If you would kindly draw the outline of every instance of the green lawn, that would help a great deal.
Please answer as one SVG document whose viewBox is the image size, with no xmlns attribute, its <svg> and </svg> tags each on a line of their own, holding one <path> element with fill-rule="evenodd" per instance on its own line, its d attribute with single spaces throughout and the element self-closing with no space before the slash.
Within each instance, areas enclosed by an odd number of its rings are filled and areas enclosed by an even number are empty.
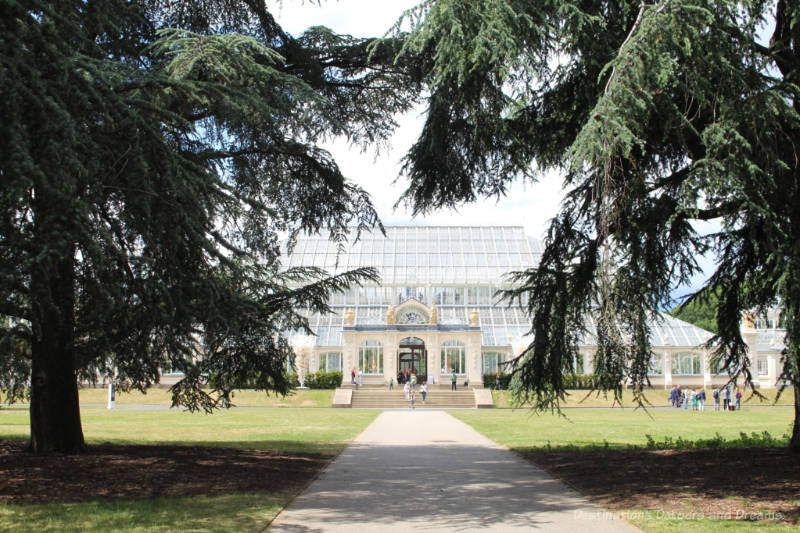
<svg viewBox="0 0 800 533">
<path fill-rule="evenodd" d="M 510 448 L 523 451 L 530 448 L 555 447 L 613 447 L 646 446 L 648 433 L 656 442 L 666 439 L 690 441 L 713 438 L 717 433 L 725 439 L 737 439 L 742 431 L 747 433 L 768 431 L 773 437 L 780 437 L 787 433 L 793 418 L 793 409 L 784 407 L 746 409 L 734 412 L 710 411 L 699 412 L 680 409 L 651 409 L 647 411 L 630 409 L 579 409 L 564 411 L 566 418 L 550 413 L 537 415 L 528 410 L 520 409 L 461 411 L 451 411 L 452 415 L 470 425 L 488 437 Z"/>
<path fill-rule="evenodd" d="M 334 390 L 297 390 L 286 396 L 272 394 L 268 395 L 264 391 L 242 390 L 234 390 L 233 395 L 233 405 L 240 407 L 266 406 L 271 407 L 332 407 Z M 168 388 L 150 388 L 146 393 L 135 391 L 117 393 L 115 399 L 117 406 L 133 404 L 162 405 L 171 406 L 171 395 Z M 80 401 L 82 405 L 91 404 L 107 404 L 108 390 L 104 388 L 81 388 L 80 393 Z"/>
<path fill-rule="evenodd" d="M 577 450 L 583 449 L 647 447 L 648 435 L 656 442 L 664 442 L 666 438 L 674 445 L 679 438 L 691 446 L 693 442 L 714 438 L 717 434 L 727 442 L 722 445 L 747 445 L 747 439 L 740 439 L 740 433 L 763 435 L 765 431 L 775 438 L 784 439 L 778 445 L 786 445 L 794 410 L 784 407 L 746 409 L 735 412 L 694 411 L 653 409 L 647 412 L 630 409 L 577 409 L 564 411 L 567 418 L 552 414 L 534 414 L 528 410 L 516 409 L 461 411 L 450 411 L 451 415 L 463 421 L 493 440 L 521 453 L 535 449 L 559 449 Z M 708 516 L 698 518 L 631 509 L 620 513 L 626 520 L 648 532 L 657 533 L 681 533 L 688 531 L 695 533 L 797 531 L 797 526 L 768 520 L 747 520 Z"/>
<path fill-rule="evenodd" d="M 374 420 L 380 412 L 343 409 L 237 409 L 218 411 L 211 415 L 171 409 L 137 410 L 122 407 L 111 411 L 99 406 L 84 406 L 81 411 L 85 438 L 90 443 L 208 445 L 293 452 L 334 454 L 339 452 Z M 0 505 L 0 531 L 188 531 L 260 531 L 295 495 L 259 493 L 183 498 L 163 498 L 139 501 L 100 501 L 80 503 L 55 503 L 39 505 Z M 21 406 L 3 407 L 0 411 L 0 439 L 29 439 L 28 408 Z"/>
<path fill-rule="evenodd" d="M 798 527 L 795 525 L 759 519 L 759 516 L 770 517 L 769 512 L 761 515 L 756 514 L 749 520 L 727 518 L 724 514 L 720 519 L 710 518 L 706 516 L 694 517 L 690 512 L 683 515 L 677 514 L 662 513 L 654 511 L 644 511 L 634 510 L 620 513 L 627 521 L 647 532 L 668 533 L 726 533 L 730 532 L 743 533 L 755 532 L 762 533 L 772 533 L 798 531 Z"/>
<path fill-rule="evenodd" d="M 220 410 L 210 414 L 200 412 L 192 413 L 178 409 L 137 410 L 123 407 L 111 410 L 98 406 L 84 406 L 81 410 L 84 434 L 88 444 L 106 442 L 125 444 L 183 444 L 263 449 L 294 452 L 335 454 L 339 452 L 377 416 L 378 411 L 331 409 L 243 409 Z M 28 439 L 29 435 L 28 409 L 19 405 L 0 409 L 0 438 Z"/>
<path fill-rule="evenodd" d="M 582 390 L 571 390 L 561 407 L 614 407 L 612 392 L 607 394 Z M 759 391 L 767 399 L 763 400 L 754 396 L 750 397 L 751 391 L 744 392 L 743 404 L 748 405 L 772 405 L 775 401 L 778 389 L 764 389 Z M 650 405 L 659 407 L 669 405 L 669 390 L 659 389 L 645 390 L 645 395 Z M 510 391 L 492 391 L 495 407 L 504 408 L 514 407 L 511 403 Z M 623 390 L 622 406 L 631 407 L 636 407 L 633 398 L 633 392 L 629 390 Z M 790 390 L 783 393 L 778 401 L 778 405 L 793 405 L 793 396 Z M 713 410 L 713 401 L 710 390 L 706 390 L 709 397 L 707 403 Z"/>
<path fill-rule="evenodd" d="M 57 503 L 37 505 L 0 505 L 0 530 L 20 532 L 58 532 L 69 531 L 106 532 L 110 531 L 149 532 L 191 531 L 196 532 L 260 531 L 283 509 L 293 496 L 288 494 L 231 494 L 219 496 L 172 498 L 162 498 L 138 501 L 117 500 L 80 503 Z"/>
</svg>

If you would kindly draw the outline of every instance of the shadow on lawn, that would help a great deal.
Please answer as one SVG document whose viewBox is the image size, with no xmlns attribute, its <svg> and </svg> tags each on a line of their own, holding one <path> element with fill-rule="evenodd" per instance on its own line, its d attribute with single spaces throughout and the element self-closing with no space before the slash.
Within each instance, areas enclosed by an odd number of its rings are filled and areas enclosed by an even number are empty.
<svg viewBox="0 0 800 533">
<path fill-rule="evenodd" d="M 726 440 L 718 435 L 714 438 L 695 441 L 668 438 L 659 442 L 649 438 L 647 448 L 613 445 L 578 447 L 572 446 L 517 450 L 533 462 L 600 504 L 613 509 L 642 509 L 684 511 L 690 507 L 695 511 L 719 514 L 741 511 L 780 512 L 787 521 L 800 520 L 800 454 L 793 454 L 787 449 L 788 437 L 776 439 L 766 432 L 760 434 L 741 434 L 739 438 Z"/>
<path fill-rule="evenodd" d="M 334 455 L 233 448 L 238 443 L 227 443 L 223 446 L 207 446 L 102 444 L 90 446 L 86 453 L 75 455 L 58 454 L 39 456 L 26 452 L 24 441 L 8 440 L 0 442 L 0 502 L 17 503 L 72 502 L 106 499 L 122 499 L 135 500 L 162 497 L 262 492 L 282 493 L 295 492 L 306 485 L 331 459 Z M 303 443 L 269 443 L 277 448 L 297 448 Z M 252 447 L 258 444 L 251 442 L 238 445 Z"/>
</svg>

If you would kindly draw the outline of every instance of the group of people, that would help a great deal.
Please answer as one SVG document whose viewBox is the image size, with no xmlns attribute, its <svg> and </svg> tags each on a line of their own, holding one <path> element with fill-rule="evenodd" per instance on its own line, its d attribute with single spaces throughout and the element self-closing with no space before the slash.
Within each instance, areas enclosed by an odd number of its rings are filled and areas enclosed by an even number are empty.
<svg viewBox="0 0 800 533">
<path fill-rule="evenodd" d="M 359 368 L 356 372 L 356 368 L 351 368 L 351 384 L 357 387 L 361 386 L 363 383 L 363 371 Z M 356 380 L 357 377 L 357 382 Z"/>
<path fill-rule="evenodd" d="M 409 408 L 414 409 L 416 402 L 417 376 L 415 371 L 407 369 L 403 372 L 398 373 L 398 385 L 403 383 L 406 401 L 409 401 Z M 420 387 L 420 391 L 422 396 L 422 403 L 425 404 L 428 388 L 427 381 L 423 381 Z M 394 385 L 393 378 L 389 378 L 389 389 L 393 390 Z"/>
<path fill-rule="evenodd" d="M 406 369 L 399 371 L 397 375 L 397 381 L 398 385 L 403 385 L 401 384 L 409 383 L 413 375 L 416 380 L 416 369 L 412 369 L 406 368 Z"/>
<path fill-rule="evenodd" d="M 674 386 L 670 393 L 669 399 L 673 407 L 680 408 L 704 411 L 706 399 L 706 392 L 704 388 L 697 391 L 693 388 L 687 387 L 683 389 L 679 386 Z M 712 395 L 715 411 L 720 411 L 722 401 L 722 408 L 724 411 L 741 409 L 741 392 L 738 388 L 733 389 L 729 386 L 721 389 L 714 387 L 712 391 Z"/>
</svg>

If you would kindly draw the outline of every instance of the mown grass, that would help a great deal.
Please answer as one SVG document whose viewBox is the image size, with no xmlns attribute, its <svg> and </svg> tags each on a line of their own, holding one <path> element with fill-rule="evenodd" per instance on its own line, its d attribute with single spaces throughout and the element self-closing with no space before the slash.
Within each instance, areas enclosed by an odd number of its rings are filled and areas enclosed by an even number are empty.
<svg viewBox="0 0 800 533">
<path fill-rule="evenodd" d="M 584 390 L 571 390 L 562 406 L 568 408 L 591 407 L 615 407 L 621 404 L 614 404 L 613 393 L 592 392 Z M 750 390 L 743 392 L 743 402 L 744 406 L 753 405 L 760 405 L 767 406 L 775 404 L 778 389 L 764 389 L 758 391 L 766 398 L 762 399 L 752 395 Z M 653 389 L 645 391 L 645 396 L 650 405 L 657 407 L 669 405 L 669 390 Z M 495 408 L 514 408 L 509 391 L 492 391 Z M 626 407 L 636 407 L 632 391 L 624 389 L 621 406 Z M 778 400 L 777 405 L 793 405 L 793 396 L 790 390 L 784 392 Z M 713 400 L 711 396 L 711 389 L 706 389 L 708 399 L 705 406 L 713 408 Z"/>
<path fill-rule="evenodd" d="M 222 446 L 304 453 L 337 454 L 378 415 L 380 411 L 331 409 L 241 409 L 219 410 L 210 415 L 200 412 L 193 413 L 180 409 L 109 409 L 99 406 L 84 405 L 81 410 L 84 434 L 87 443 L 146 444 L 164 444 Z M 0 409 L 0 438 L 29 439 L 29 421 L 27 407 L 13 406 Z"/>
<path fill-rule="evenodd" d="M 234 390 L 232 400 L 233 406 L 244 407 L 332 407 L 334 390 L 297 390 L 285 396 L 273 394 L 267 395 L 264 391 L 244 390 Z M 118 392 L 115 396 L 115 401 L 119 408 L 129 404 L 170 406 L 172 402 L 171 394 L 168 388 L 150 388 L 145 394 L 138 391 Z M 108 389 L 100 387 L 96 388 L 86 387 L 79 390 L 81 404 L 106 404 L 108 399 Z"/>
<path fill-rule="evenodd" d="M 792 409 L 780 407 L 727 412 L 708 410 L 702 412 L 679 409 L 660 410 L 608 409 L 585 409 L 565 411 L 565 417 L 550 413 L 538 414 L 524 409 L 461 411 L 451 411 L 452 415 L 470 425 L 488 437 L 510 448 L 521 451 L 537 448 L 567 448 L 571 449 L 607 447 L 623 448 L 648 446 L 648 436 L 657 443 L 681 440 L 685 442 L 720 438 L 734 443 L 741 441 L 741 433 L 762 435 L 764 431 L 779 439 L 788 432 L 793 416 Z"/>
<path fill-rule="evenodd" d="M 794 411 L 785 407 L 772 407 L 729 412 L 669 410 L 597 409 L 578 409 L 565 411 L 566 418 L 551 413 L 535 414 L 528 410 L 517 409 L 465 411 L 450 411 L 451 415 L 463 421 L 493 440 L 523 454 L 537 450 L 565 450 L 577 452 L 600 449 L 673 448 L 751 446 L 786 446 Z M 645 531 L 655 533 L 682 533 L 686 531 L 709 533 L 762 531 L 766 533 L 782 531 L 797 531 L 797 526 L 782 522 L 771 513 L 765 512 L 763 520 L 756 517 L 701 515 L 681 515 L 637 509 L 619 512 L 626 520 Z"/>
<path fill-rule="evenodd" d="M 660 533 L 684 533 L 688 531 L 695 533 L 761 532 L 768 533 L 790 531 L 798 531 L 798 526 L 784 522 L 777 522 L 772 519 L 773 513 L 754 514 L 737 517 L 736 512 L 729 515 L 725 513 L 715 514 L 688 513 L 682 514 L 657 511 L 633 510 L 620 512 L 621 516 L 631 523 L 647 532 Z"/>
<path fill-rule="evenodd" d="M 218 496 L 170 498 L 161 498 L 137 501 L 100 501 L 80 503 L 57 503 L 34 505 L 0 505 L 0 530 L 22 532 L 86 531 L 91 532 L 123 531 L 128 532 L 161 532 L 182 531 L 205 532 L 260 531 L 278 514 L 293 497 L 289 494 L 262 494 L 229 494 Z"/>
<path fill-rule="evenodd" d="M 87 443 L 146 444 L 171 444 L 201 446 L 218 446 L 270 450 L 283 452 L 337 454 L 378 416 L 379 411 L 330 409 L 235 409 L 218 411 L 210 415 L 163 408 L 146 410 L 120 409 L 108 410 L 103 407 L 84 405 L 81 410 L 84 433 Z M 125 531 L 129 532 L 194 531 L 261 531 L 295 495 L 287 493 L 256 493 L 197 497 L 163 498 L 138 501 L 119 500 L 29 505 L 0 504 L 0 531 Z M 0 411 L 0 439 L 29 439 L 28 407 L 23 406 L 4 406 Z"/>
</svg>

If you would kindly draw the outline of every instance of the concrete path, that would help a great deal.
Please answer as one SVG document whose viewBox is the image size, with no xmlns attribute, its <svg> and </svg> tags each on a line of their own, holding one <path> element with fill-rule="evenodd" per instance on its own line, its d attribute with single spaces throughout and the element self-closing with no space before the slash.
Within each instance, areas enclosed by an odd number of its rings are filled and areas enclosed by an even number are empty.
<svg viewBox="0 0 800 533">
<path fill-rule="evenodd" d="M 515 454 L 499 446 L 444 411 L 400 411 L 384 412 L 295 500 L 275 519 L 269 529 L 272 533 L 338 531 L 361 533 L 388 531 L 584 531 L 591 528 L 592 533 L 639 531 L 590 503 L 579 495 Z"/>
</svg>

